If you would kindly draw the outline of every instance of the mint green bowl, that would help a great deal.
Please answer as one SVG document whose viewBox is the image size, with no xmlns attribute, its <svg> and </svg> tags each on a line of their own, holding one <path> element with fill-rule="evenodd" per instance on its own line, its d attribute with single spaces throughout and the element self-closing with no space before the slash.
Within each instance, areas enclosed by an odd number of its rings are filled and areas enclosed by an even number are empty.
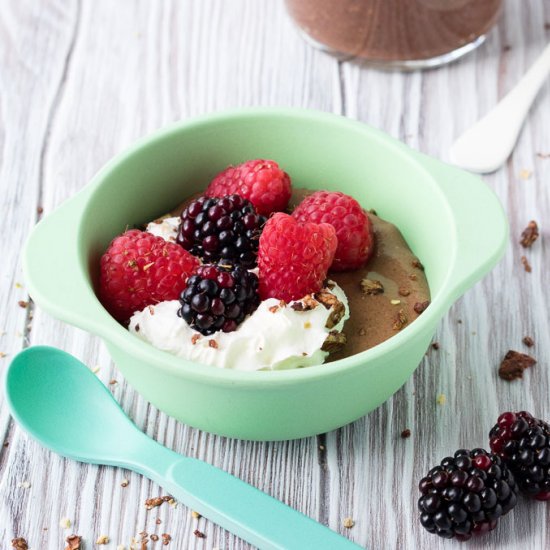
<svg viewBox="0 0 550 550">
<path fill-rule="evenodd" d="M 497 197 L 480 179 L 425 156 L 363 124 L 330 114 L 295 109 L 248 109 L 210 115 L 182 122 L 151 135 L 108 163 L 85 188 L 37 225 L 24 250 L 24 271 L 30 294 L 37 304 L 53 316 L 102 337 L 119 370 L 139 393 L 161 410 L 187 424 L 217 434 L 251 440 L 280 440 L 304 437 L 338 428 L 377 408 L 404 384 L 421 360 L 440 321 L 454 301 L 494 266 L 502 256 L 507 238 L 507 222 Z M 210 179 L 227 165 L 261 157 L 274 159 L 290 173 L 295 186 L 344 191 L 400 228 L 412 250 L 424 262 L 432 296 L 432 304 L 419 318 L 387 341 L 367 351 L 334 363 L 303 369 L 268 372 L 232 371 L 196 364 L 158 350 L 135 337 L 113 319 L 102 306 L 94 293 L 100 257 L 112 238 L 134 224 L 142 224 L 166 212 L 189 195 L 203 189 Z"/>
</svg>

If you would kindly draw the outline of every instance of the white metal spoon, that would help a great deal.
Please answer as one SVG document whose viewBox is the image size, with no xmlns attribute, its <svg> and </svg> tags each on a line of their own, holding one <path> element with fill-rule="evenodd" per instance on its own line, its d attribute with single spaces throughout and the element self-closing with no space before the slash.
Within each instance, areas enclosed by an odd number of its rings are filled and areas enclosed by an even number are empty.
<svg viewBox="0 0 550 550">
<path fill-rule="evenodd" d="M 530 108 L 542 85 L 550 73 L 550 43 L 516 86 L 486 115 L 457 139 L 450 149 L 450 161 L 456 165 L 476 173 L 489 173 L 498 169 L 506 160 L 513 149 L 524 121 Z"/>
</svg>

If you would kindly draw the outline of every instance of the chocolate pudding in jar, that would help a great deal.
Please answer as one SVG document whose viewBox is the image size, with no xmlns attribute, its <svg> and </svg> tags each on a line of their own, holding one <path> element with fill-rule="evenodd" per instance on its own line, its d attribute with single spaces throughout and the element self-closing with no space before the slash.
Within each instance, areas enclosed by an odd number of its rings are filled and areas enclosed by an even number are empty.
<svg viewBox="0 0 550 550">
<path fill-rule="evenodd" d="M 479 45 L 499 17 L 503 0 L 286 0 L 288 11 L 307 39 L 326 51 L 361 58 L 387 67 L 415 68 L 432 67 L 454 60 Z"/>
</svg>

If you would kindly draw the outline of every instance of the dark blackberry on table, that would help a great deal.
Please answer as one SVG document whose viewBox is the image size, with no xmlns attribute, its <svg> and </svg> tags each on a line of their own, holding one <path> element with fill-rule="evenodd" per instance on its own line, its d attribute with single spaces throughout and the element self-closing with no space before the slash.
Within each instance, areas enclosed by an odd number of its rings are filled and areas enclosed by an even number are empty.
<svg viewBox="0 0 550 550">
<path fill-rule="evenodd" d="M 499 518 L 507 513 L 517 504 L 517 487 L 513 475 L 498 455 L 488 453 L 483 449 L 466 450 L 462 449 L 455 452 L 454 456 L 444 458 L 439 465 L 431 469 L 428 474 L 419 482 L 419 489 L 422 494 L 418 502 L 421 525 L 430 532 L 444 538 L 456 538 L 460 540 L 468 540 L 474 534 L 484 533 L 495 528 Z"/>
<path fill-rule="evenodd" d="M 489 435 L 491 450 L 500 456 L 514 474 L 520 490 L 528 496 L 541 500 L 550 500 L 550 425 L 542 420 L 536 418 L 526 411 L 515 412 L 506 412 L 500 415 L 495 426 L 491 430 Z"/>
<path fill-rule="evenodd" d="M 239 324 L 250 314 L 256 310 L 260 302 L 258 291 L 258 277 L 241 266 L 234 266 L 211 265 L 206 264 L 199 267 L 194 275 L 187 280 L 187 288 L 181 293 L 180 298 L 181 307 L 178 311 L 178 315 L 184 319 L 193 329 L 204 335 L 210 335 L 217 331 L 230 332 L 236 330 Z"/>
<path fill-rule="evenodd" d="M 256 264 L 259 237 L 266 218 L 257 214 L 254 206 L 247 200 L 237 195 L 232 195 L 220 198 L 200 197 L 189 204 L 181 214 L 181 220 L 176 241 L 185 249 L 209 263 L 219 262 L 223 264 L 238 264 L 248 268 L 253 268 Z"/>
</svg>

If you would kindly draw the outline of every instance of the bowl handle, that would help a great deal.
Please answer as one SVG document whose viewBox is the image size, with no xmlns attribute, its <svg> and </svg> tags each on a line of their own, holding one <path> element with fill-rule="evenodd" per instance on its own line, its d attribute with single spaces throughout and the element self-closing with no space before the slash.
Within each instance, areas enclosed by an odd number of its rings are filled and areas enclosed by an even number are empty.
<svg viewBox="0 0 550 550">
<path fill-rule="evenodd" d="M 506 214 L 500 201 L 492 189 L 477 176 L 418 153 L 424 166 L 437 182 L 442 192 L 453 206 L 452 213 L 454 217 L 457 234 L 454 265 L 450 275 L 443 286 L 443 292 L 453 302 L 494 267 L 502 257 L 508 242 L 509 228 Z"/>
<path fill-rule="evenodd" d="M 102 325 L 97 318 L 98 303 L 91 286 L 87 284 L 88 276 L 83 260 L 79 257 L 77 228 L 92 186 L 87 186 L 38 223 L 34 228 L 26 242 L 23 254 L 23 274 L 31 298 L 43 309 L 53 316 L 66 322 L 99 333 L 103 332 Z"/>
</svg>

